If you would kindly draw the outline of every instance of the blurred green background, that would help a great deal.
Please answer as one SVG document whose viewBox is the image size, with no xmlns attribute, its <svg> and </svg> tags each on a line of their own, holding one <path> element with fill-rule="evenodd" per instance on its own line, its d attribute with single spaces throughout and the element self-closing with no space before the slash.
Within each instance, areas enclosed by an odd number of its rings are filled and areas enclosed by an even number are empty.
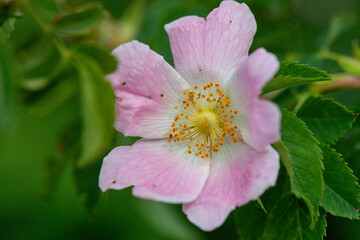
<svg viewBox="0 0 360 240">
<path fill-rule="evenodd" d="M 114 70 L 116 62 L 109 54 L 117 45 L 135 39 L 147 44 L 172 64 L 170 46 L 163 25 L 185 15 L 196 15 L 204 17 L 221 3 L 217 0 L 104 0 L 100 1 L 74 0 L 26 0 L 20 1 L 0 0 L 0 114 L 0 239 L 243 239 L 237 232 L 236 216 L 240 211 L 234 211 L 222 227 L 210 233 L 204 233 L 188 222 L 179 205 L 172 205 L 138 199 L 133 197 L 130 189 L 100 193 L 97 184 L 102 159 L 114 146 L 131 144 L 137 139 L 124 137 L 113 129 L 113 97 L 111 89 L 103 77 Z M 251 51 L 261 46 L 277 55 L 280 60 L 298 60 L 329 72 L 338 78 L 360 76 L 359 69 L 342 67 L 341 59 L 345 57 L 360 58 L 359 40 L 360 36 L 360 0 L 247 0 L 246 2 L 256 17 L 258 28 Z M 358 119 L 351 131 L 335 146 L 357 175 L 360 176 L 360 124 Z M 328 216 L 327 239 L 356 239 L 360 234 L 360 222 Z M 334 98 L 355 112 L 360 112 L 360 90 L 346 89 L 328 92 L 327 96 Z M 285 91 L 277 100 L 279 104 L 302 89 Z"/>
</svg>

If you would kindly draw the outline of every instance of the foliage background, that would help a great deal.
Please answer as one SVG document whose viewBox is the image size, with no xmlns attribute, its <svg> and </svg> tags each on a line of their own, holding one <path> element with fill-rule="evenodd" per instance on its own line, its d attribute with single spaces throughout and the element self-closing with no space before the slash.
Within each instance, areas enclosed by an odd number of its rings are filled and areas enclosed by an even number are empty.
<svg viewBox="0 0 360 240">
<path fill-rule="evenodd" d="M 147 44 L 172 64 L 172 59 L 167 36 L 163 28 L 165 24 L 185 15 L 197 15 L 205 17 L 212 9 L 218 7 L 220 0 L 154 0 L 110 1 L 24 0 L 15 2 L 1 0 L 1 21 L 10 16 L 15 23 L 13 32 L 9 21 L 6 29 L 1 31 L 0 63 L 0 182 L 0 239 L 221 239 L 240 239 L 237 233 L 242 226 L 235 219 L 244 209 L 235 210 L 222 227 L 211 233 L 204 233 L 188 222 L 179 205 L 171 205 L 133 198 L 130 189 L 100 193 L 96 183 L 103 156 L 115 146 L 131 144 L 135 139 L 126 138 L 112 129 L 113 96 L 102 76 L 114 69 L 114 61 L 108 53 L 120 43 L 135 39 Z M 278 56 L 280 60 L 295 60 L 315 66 L 330 73 L 350 72 L 340 66 L 336 57 L 324 60 L 320 55 L 328 50 L 350 56 L 358 49 L 355 40 L 360 40 L 360 0 L 249 0 L 245 1 L 256 17 L 258 28 L 251 51 L 259 47 L 264 47 Z M 358 119 L 352 130 L 335 146 L 354 171 L 356 176 L 360 176 L 360 123 Z M 360 234 L 359 222 L 328 216 L 327 239 L 356 239 Z M 355 112 L 360 112 L 360 90 L 331 91 L 327 96 L 335 99 Z M 289 96 L 295 92 L 288 91 Z"/>
</svg>

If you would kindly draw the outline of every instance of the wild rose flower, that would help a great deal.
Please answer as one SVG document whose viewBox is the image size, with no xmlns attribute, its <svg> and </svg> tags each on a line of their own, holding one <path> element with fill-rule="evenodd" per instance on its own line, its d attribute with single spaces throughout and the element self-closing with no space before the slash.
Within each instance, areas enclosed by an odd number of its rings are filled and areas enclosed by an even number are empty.
<svg viewBox="0 0 360 240">
<path fill-rule="evenodd" d="M 210 231 L 220 226 L 232 210 L 258 198 L 266 189 L 275 184 L 279 167 L 279 155 L 270 145 L 279 140 L 280 113 L 278 107 L 271 102 L 257 98 L 265 83 L 271 79 L 278 69 L 279 63 L 275 56 L 263 49 L 258 49 L 248 56 L 248 52 L 256 29 L 256 23 L 253 15 L 247 5 L 231 1 L 223 1 L 219 8 L 213 10 L 205 19 L 194 16 L 184 17 L 164 26 L 170 40 L 175 69 L 170 66 L 163 58 L 151 50 L 147 45 L 134 41 L 121 45 L 113 51 L 118 61 L 118 70 L 107 77 L 112 83 L 116 98 L 116 115 L 115 128 L 128 136 L 139 136 L 143 138 L 131 146 L 121 146 L 114 149 L 105 157 L 101 171 L 99 185 L 103 192 L 109 189 L 120 189 L 133 186 L 133 195 L 141 198 L 173 203 L 183 203 L 183 210 L 191 222 L 204 230 Z"/>
</svg>

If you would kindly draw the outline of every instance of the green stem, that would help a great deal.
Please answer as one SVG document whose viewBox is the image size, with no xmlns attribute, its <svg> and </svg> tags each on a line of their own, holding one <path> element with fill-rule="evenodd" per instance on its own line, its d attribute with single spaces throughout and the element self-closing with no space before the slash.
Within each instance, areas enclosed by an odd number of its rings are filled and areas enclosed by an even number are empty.
<svg viewBox="0 0 360 240">
<path fill-rule="evenodd" d="M 320 94 L 325 94 L 332 91 L 343 89 L 360 89 L 360 76 L 355 76 L 344 74 L 334 74 L 332 78 L 333 80 L 329 82 L 314 84 L 312 87 L 312 89 Z"/>
</svg>

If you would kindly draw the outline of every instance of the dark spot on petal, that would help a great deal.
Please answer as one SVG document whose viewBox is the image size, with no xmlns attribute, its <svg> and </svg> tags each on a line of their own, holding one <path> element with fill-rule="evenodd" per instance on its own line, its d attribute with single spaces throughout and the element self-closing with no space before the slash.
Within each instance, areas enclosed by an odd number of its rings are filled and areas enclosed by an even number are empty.
<svg viewBox="0 0 360 240">
<path fill-rule="evenodd" d="M 150 99 L 152 99 L 152 97 L 150 96 L 147 97 Z"/>
<path fill-rule="evenodd" d="M 164 97 L 164 94 L 160 94 L 160 97 Z"/>
<path fill-rule="evenodd" d="M 122 102 L 122 98 L 120 97 L 115 98 L 120 102 Z"/>
<path fill-rule="evenodd" d="M 115 180 L 111 183 L 115 184 L 117 182 Z"/>
<path fill-rule="evenodd" d="M 200 67 L 199 69 L 200 73 L 202 70 Z"/>
<path fill-rule="evenodd" d="M 125 86 L 126 84 L 126 82 L 122 82 L 122 85 Z"/>
<path fill-rule="evenodd" d="M 231 19 L 230 22 L 231 23 L 232 23 Z"/>
<path fill-rule="evenodd" d="M 151 186 L 155 188 L 156 186 L 157 185 L 153 185 Z"/>
</svg>

